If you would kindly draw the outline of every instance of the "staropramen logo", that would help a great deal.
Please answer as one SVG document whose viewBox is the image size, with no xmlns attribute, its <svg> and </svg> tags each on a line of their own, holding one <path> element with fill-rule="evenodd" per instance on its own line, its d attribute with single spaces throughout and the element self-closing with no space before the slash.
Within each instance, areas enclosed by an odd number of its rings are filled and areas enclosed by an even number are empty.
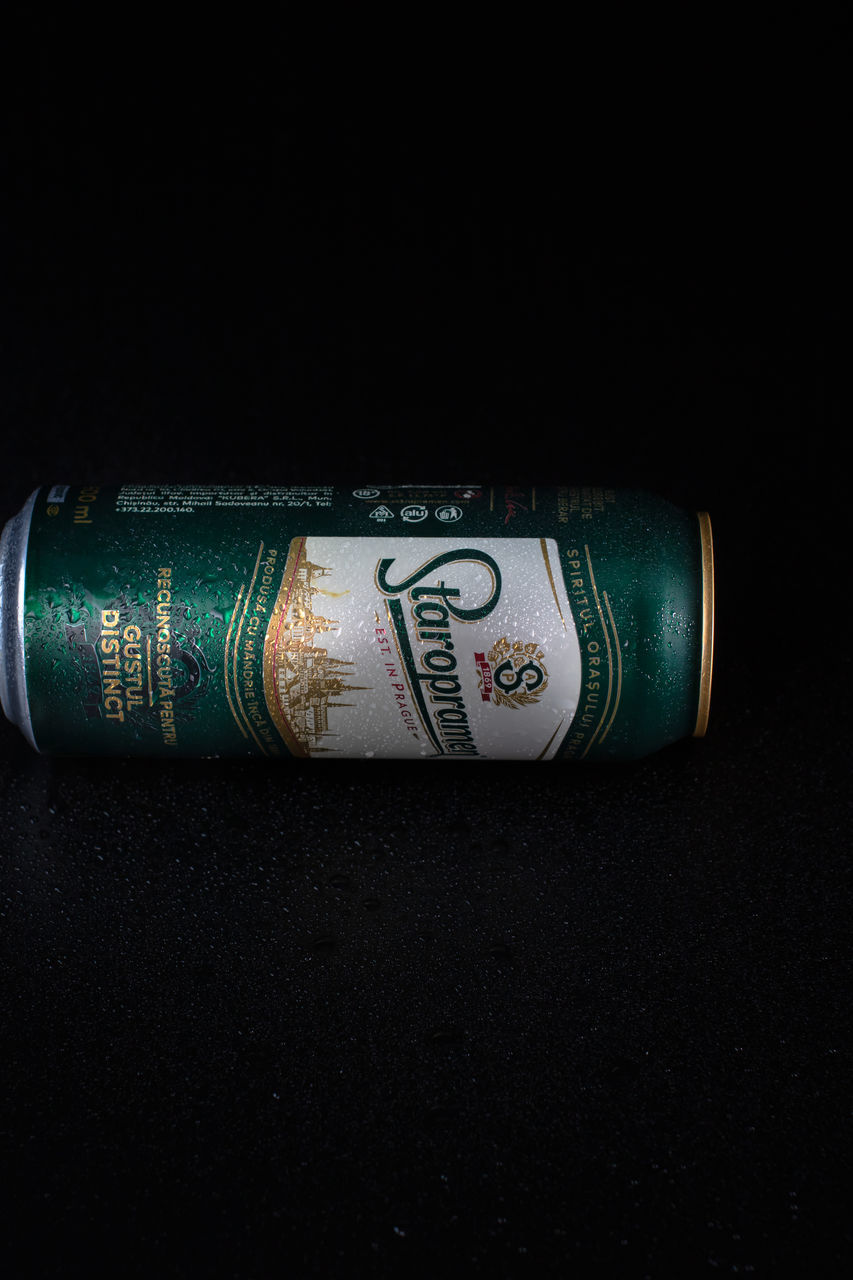
<svg viewBox="0 0 853 1280">
<path fill-rule="evenodd" d="M 460 548 L 440 553 L 400 580 L 396 580 L 394 557 L 380 559 L 376 567 L 375 581 L 386 602 L 407 681 L 423 725 L 439 755 L 479 755 L 464 696 L 457 651 L 460 627 L 481 622 L 494 610 L 500 598 L 502 586 L 501 570 L 492 555 L 474 548 Z"/>
</svg>

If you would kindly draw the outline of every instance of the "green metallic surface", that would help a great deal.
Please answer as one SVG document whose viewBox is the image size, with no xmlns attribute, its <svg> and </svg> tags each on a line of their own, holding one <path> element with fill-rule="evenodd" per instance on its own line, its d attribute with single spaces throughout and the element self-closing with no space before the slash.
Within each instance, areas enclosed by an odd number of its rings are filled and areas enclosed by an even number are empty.
<svg viewBox="0 0 853 1280">
<path fill-rule="evenodd" d="M 298 535 L 373 536 L 390 528 L 407 537 L 453 535 L 461 546 L 476 546 L 476 537 L 555 538 L 582 650 L 581 702 L 558 756 L 579 760 L 625 759 L 643 755 L 691 734 L 697 719 L 702 641 L 701 542 L 697 518 L 650 494 L 574 487 L 383 487 L 375 489 L 174 487 L 109 489 L 86 485 L 40 489 L 35 502 L 26 565 L 24 633 L 28 698 L 35 740 L 41 751 L 71 754 L 260 755 L 259 744 L 239 730 L 224 685 L 225 648 L 241 589 L 254 581 L 252 607 L 279 590 L 290 540 Z M 174 693 L 168 696 L 147 676 L 146 645 L 157 651 L 157 595 L 169 581 L 167 654 Z M 112 719 L 107 715 L 103 660 L 114 629 L 126 667 Z M 410 507 L 426 511 L 421 521 L 403 524 L 400 517 Z M 277 740 L 264 753 L 285 757 L 291 753 Z M 451 523 L 445 528 L 436 512 L 451 510 Z M 262 659 L 258 655 L 255 681 L 263 685 Z M 126 674 L 138 657 L 142 670 Z M 174 704 L 164 720 L 163 703 Z"/>
</svg>

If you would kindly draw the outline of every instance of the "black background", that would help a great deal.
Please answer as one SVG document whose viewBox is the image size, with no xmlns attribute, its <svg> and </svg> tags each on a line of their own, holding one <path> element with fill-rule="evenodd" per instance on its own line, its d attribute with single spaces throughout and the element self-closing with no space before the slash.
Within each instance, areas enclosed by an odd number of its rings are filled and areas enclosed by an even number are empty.
<svg viewBox="0 0 853 1280">
<path fill-rule="evenodd" d="M 162 41 L 131 59 L 126 38 L 82 70 L 77 51 L 37 49 L 7 119 L 2 327 L 3 517 L 12 515 L 40 482 L 582 482 L 646 487 L 713 516 L 718 564 L 718 649 L 710 733 L 635 764 L 606 768 L 488 764 L 439 772 L 407 765 L 52 760 L 35 756 L 12 725 L 2 726 L 2 1131 L 17 1274 L 85 1275 L 98 1257 L 124 1276 L 431 1275 L 454 1264 L 470 1274 L 543 1276 L 611 1268 L 630 1276 L 805 1273 L 849 1259 L 848 718 L 844 529 L 847 500 L 840 399 L 844 312 L 839 149 L 830 70 L 816 99 L 788 61 L 767 81 L 733 103 L 731 67 L 711 66 L 697 89 L 691 60 L 671 85 L 651 66 L 628 91 L 612 67 L 577 88 L 585 48 L 555 65 L 472 52 L 452 74 L 438 57 L 417 77 L 401 55 L 392 80 L 372 68 L 342 79 L 319 58 L 301 83 L 303 48 L 256 33 L 246 51 Z"/>
</svg>

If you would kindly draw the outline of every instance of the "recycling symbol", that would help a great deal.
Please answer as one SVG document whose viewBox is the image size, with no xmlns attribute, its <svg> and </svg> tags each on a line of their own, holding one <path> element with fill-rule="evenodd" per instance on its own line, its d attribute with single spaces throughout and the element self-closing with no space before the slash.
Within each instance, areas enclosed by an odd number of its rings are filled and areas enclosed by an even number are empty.
<svg viewBox="0 0 853 1280">
<path fill-rule="evenodd" d="M 380 505 L 373 510 L 370 514 L 370 518 L 383 522 L 394 517 L 394 513 L 385 505 Z"/>
</svg>

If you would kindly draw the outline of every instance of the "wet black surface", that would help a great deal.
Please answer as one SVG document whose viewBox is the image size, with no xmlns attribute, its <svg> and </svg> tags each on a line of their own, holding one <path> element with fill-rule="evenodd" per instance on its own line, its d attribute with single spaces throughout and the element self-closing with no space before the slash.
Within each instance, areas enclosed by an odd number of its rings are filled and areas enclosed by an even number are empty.
<svg viewBox="0 0 853 1280">
<path fill-rule="evenodd" d="M 455 1262 L 470 1275 L 558 1275 L 607 1266 L 629 1276 L 804 1273 L 822 1258 L 833 1273 L 850 1253 L 845 1171 L 849 1142 L 849 660 L 844 634 L 840 520 L 847 489 L 838 454 L 840 315 L 830 169 L 765 140 L 760 175 L 745 160 L 715 165 L 711 129 L 692 168 L 663 145 L 655 162 L 623 135 L 619 166 L 568 171 L 554 160 L 559 134 L 414 116 L 404 124 L 330 109 L 307 120 L 261 83 L 239 101 L 213 86 L 114 114 L 119 83 L 60 101 L 49 76 L 11 141 L 13 255 L 3 311 L 4 518 L 42 481 L 576 480 L 645 486 L 713 514 L 720 600 L 718 664 L 709 734 L 623 768 L 339 763 L 103 762 L 36 757 L 11 725 L 0 725 L 3 1159 L 10 1175 L 9 1232 L 23 1250 L 16 1274 L 88 1275 L 95 1255 L 124 1276 L 430 1274 Z M 811 221 L 793 215 L 791 167 L 813 195 Z"/>
</svg>

